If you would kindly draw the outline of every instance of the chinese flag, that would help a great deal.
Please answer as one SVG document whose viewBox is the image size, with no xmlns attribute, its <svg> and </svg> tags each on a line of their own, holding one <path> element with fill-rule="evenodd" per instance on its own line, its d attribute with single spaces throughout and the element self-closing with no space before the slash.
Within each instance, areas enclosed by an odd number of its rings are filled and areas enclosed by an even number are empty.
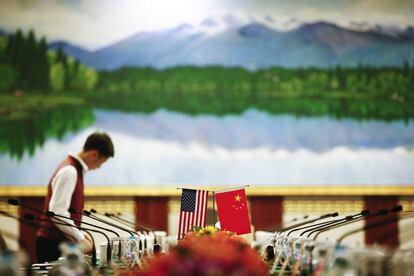
<svg viewBox="0 0 414 276">
<path fill-rule="evenodd" d="M 249 233 L 251 232 L 246 199 L 245 190 L 243 189 L 234 190 L 223 192 L 216 192 L 216 198 L 218 213 L 221 229 L 233 232 L 239 235 Z"/>
</svg>

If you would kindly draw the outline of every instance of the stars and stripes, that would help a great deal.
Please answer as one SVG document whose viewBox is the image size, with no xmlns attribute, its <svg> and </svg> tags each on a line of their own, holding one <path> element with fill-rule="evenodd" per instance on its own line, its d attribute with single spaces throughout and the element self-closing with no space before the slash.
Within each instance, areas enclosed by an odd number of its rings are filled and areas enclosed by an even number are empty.
<svg viewBox="0 0 414 276">
<path fill-rule="evenodd" d="M 208 191 L 203 190 L 183 189 L 181 199 L 181 207 L 179 220 L 178 239 L 182 239 L 187 232 L 194 226 L 204 227 L 206 222 L 206 218 L 208 197 Z"/>
</svg>

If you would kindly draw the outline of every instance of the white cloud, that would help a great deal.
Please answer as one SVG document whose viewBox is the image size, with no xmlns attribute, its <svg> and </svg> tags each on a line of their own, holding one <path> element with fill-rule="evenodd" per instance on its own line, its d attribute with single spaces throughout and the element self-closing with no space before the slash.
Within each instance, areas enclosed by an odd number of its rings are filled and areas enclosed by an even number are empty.
<svg viewBox="0 0 414 276">
<path fill-rule="evenodd" d="M 0 27 L 10 31 L 20 27 L 24 30 L 35 29 L 38 34 L 47 36 L 49 41 L 64 39 L 91 49 L 104 46 L 109 43 L 119 40 L 138 31 L 147 31 L 161 29 L 174 26 L 186 22 L 197 22 L 214 10 L 208 1 L 202 1 L 180 0 L 172 1 L 154 0 L 149 2 L 129 0 L 119 1 L 100 1 L 96 0 L 80 1 L 73 4 L 50 0 L 29 2 L 25 1 L 2 1 L 0 12 Z"/>
<path fill-rule="evenodd" d="M 250 16 L 254 18 L 263 18 L 267 15 L 271 15 L 277 22 L 286 22 L 293 18 L 306 22 L 318 20 L 326 20 L 335 22 L 345 25 L 351 21 L 355 22 L 366 21 L 372 23 L 380 23 L 406 25 L 414 23 L 414 14 L 410 11 L 414 10 L 414 1 L 380 1 L 374 0 L 330 1 L 321 0 L 312 2 L 303 0 L 291 1 L 258 1 L 180 0 L 169 1 L 163 0 L 142 1 L 138 0 L 121 0 L 117 1 L 107 0 L 59 1 L 52 0 L 34 1 L 14 0 L 16 1 L 0 0 L 0 28 L 12 31 L 18 28 L 25 30 L 33 28 L 38 34 L 47 36 L 49 41 L 58 40 L 66 40 L 90 49 L 102 47 L 140 31 L 150 31 L 173 27 L 186 22 L 193 24 L 197 24 L 208 17 L 220 15 L 231 14 Z"/>
</svg>

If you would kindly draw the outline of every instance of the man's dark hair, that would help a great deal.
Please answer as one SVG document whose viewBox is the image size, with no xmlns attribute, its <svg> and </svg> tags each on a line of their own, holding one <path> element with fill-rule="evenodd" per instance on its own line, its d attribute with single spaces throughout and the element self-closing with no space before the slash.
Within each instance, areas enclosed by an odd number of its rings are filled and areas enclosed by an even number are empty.
<svg viewBox="0 0 414 276">
<path fill-rule="evenodd" d="M 90 135 L 89 135 L 84 145 L 83 150 L 83 151 L 96 150 L 98 151 L 100 156 L 107 157 L 113 157 L 114 155 L 114 149 L 112 141 L 110 137 L 106 133 L 102 132 L 96 132 Z"/>
</svg>

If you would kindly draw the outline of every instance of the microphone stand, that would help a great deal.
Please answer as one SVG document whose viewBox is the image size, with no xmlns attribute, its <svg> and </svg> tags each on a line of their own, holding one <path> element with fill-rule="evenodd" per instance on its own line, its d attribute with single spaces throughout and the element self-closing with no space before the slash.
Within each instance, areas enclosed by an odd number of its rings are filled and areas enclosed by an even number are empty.
<svg viewBox="0 0 414 276">
<path fill-rule="evenodd" d="M 335 213 L 324 215 L 316 219 L 314 219 L 305 223 L 300 223 L 302 224 L 297 227 L 295 227 L 288 232 L 287 235 L 288 236 L 292 233 L 296 231 L 297 231 L 311 227 L 319 225 L 324 225 L 330 222 L 321 222 L 321 223 L 304 226 L 302 225 L 304 225 L 315 222 L 318 220 L 325 219 L 325 218 L 334 217 L 338 216 L 338 214 L 336 211 Z M 329 215 L 331 216 L 326 216 Z M 302 226 L 304 227 L 299 227 Z"/>
<path fill-rule="evenodd" d="M 287 227 L 289 231 L 287 236 L 291 234 L 294 231 L 305 229 L 312 227 L 311 229 L 315 229 L 315 226 L 320 227 L 321 227 L 344 220 L 344 218 L 332 220 L 310 225 L 304 226 L 302 226 L 311 223 L 315 222 L 318 220 L 324 219 L 330 217 L 335 217 L 339 214 L 336 211 L 335 213 L 322 215 L 321 217 L 307 221 L 307 222 L 300 223 L 296 225 L 290 226 L 292 227 Z M 285 260 L 283 262 L 282 266 L 282 270 L 283 270 L 287 267 L 289 259 L 292 256 L 285 256 Z M 285 251 L 281 250 L 279 252 L 276 260 L 282 259 L 284 252 Z M 361 215 L 359 214 L 363 213 L 369 213 L 369 211 L 365 210 L 353 216 Z M 289 248 L 293 246 L 293 244 L 287 244 L 283 246 L 288 246 Z M 289 239 L 288 240 L 286 236 L 285 241 L 286 243 Z M 302 233 L 299 235 L 302 236 L 306 231 Z M 282 246 L 283 242 L 282 240 L 280 246 Z M 291 248 L 293 255 L 293 248 Z M 287 228 L 283 229 L 284 230 Z M 313 250 L 312 248 L 311 251 Z"/>
<path fill-rule="evenodd" d="M 316 234 L 313 239 L 314 241 L 319 235 L 319 234 L 325 231 L 339 227 L 340 227 L 347 224 L 356 222 L 361 220 L 364 219 L 364 216 L 347 216 L 343 220 L 333 223 L 327 224 L 329 225 L 322 226 L 315 228 L 309 230 L 311 230 L 307 236 L 307 238 L 310 238 L 311 235 L 315 233 L 317 233 Z"/>
<path fill-rule="evenodd" d="M 410 213 L 401 213 L 402 217 L 393 218 L 388 220 L 375 223 L 367 225 L 363 227 L 352 230 L 344 234 L 337 239 L 337 245 L 339 245 L 343 240 L 344 239 L 349 236 L 359 232 L 362 231 L 369 229 L 374 228 L 392 223 L 397 222 L 401 219 L 405 219 L 412 218 L 414 217 L 414 213 L 408 212 Z"/>
<path fill-rule="evenodd" d="M 364 218 L 368 218 L 386 215 L 390 213 L 390 212 L 395 213 L 399 212 L 403 209 L 401 205 L 398 205 L 393 207 L 389 210 L 385 209 L 381 209 L 374 213 L 368 215 L 364 217 L 354 218 L 350 219 L 350 220 L 339 223 L 332 225 L 329 226 L 325 228 L 314 230 L 310 233 L 309 232 L 308 238 L 312 234 L 316 232 L 317 232 L 313 239 L 316 240 L 316 239 L 321 233 L 352 223 L 362 220 Z"/>
<path fill-rule="evenodd" d="M 312 223 L 326 218 L 339 216 L 337 212 L 333 213 L 330 213 L 322 215 L 320 217 L 308 220 L 298 223 L 292 225 L 287 227 L 282 228 L 276 231 L 271 239 L 281 247 L 283 247 L 283 243 L 288 241 L 287 236 L 295 229 L 301 229 L 300 227 L 304 225 Z M 278 248 L 276 249 L 277 255 L 275 262 L 276 266 L 279 262 L 279 261 L 283 259 L 282 269 L 283 271 L 286 267 L 288 263 L 290 256 L 284 256 L 285 252 L 282 248 Z M 289 231 L 286 237 L 282 237 L 281 234 L 287 231 Z"/>
<path fill-rule="evenodd" d="M 135 231 L 139 231 L 138 230 L 147 232 L 151 232 L 154 230 L 149 227 L 141 225 L 143 224 L 133 223 L 118 216 L 112 213 L 105 213 L 104 216 L 111 218 L 111 219 L 116 221 L 125 225 L 128 225 L 134 227 Z M 91 209 L 92 214 L 93 212 L 93 210 L 95 209 Z"/>
<path fill-rule="evenodd" d="M 85 210 L 81 213 L 71 208 L 69 210 L 70 213 L 78 214 L 84 216 L 86 216 L 97 221 L 107 224 L 113 227 L 124 231 L 128 233 L 131 237 L 135 237 L 132 232 L 124 228 L 108 222 L 91 215 L 91 213 L 86 210 Z M 122 242 L 120 239 L 118 243 L 119 244 L 118 248 L 119 248 L 118 252 L 118 256 L 121 257 L 122 251 L 122 245 L 121 247 Z M 120 237 L 119 235 L 118 233 L 118 237 Z M 97 226 L 96 226 L 96 227 L 100 228 Z"/>
<path fill-rule="evenodd" d="M 121 223 L 125 226 L 132 227 L 137 231 L 137 225 L 136 225 L 133 223 L 116 216 L 115 214 L 109 213 L 106 212 L 106 213 L 99 215 L 104 215 L 104 216 L 109 218 L 119 223 Z M 94 209 L 90 209 L 91 213 L 95 213 L 99 214 L 97 212 L 93 212 Z"/>
<path fill-rule="evenodd" d="M 84 210 L 82 214 L 85 215 L 90 218 L 95 220 L 109 225 L 113 227 L 121 230 L 128 233 L 130 236 L 134 237 L 134 236 L 133 232 L 129 230 L 112 223 L 102 219 L 96 216 L 92 215 L 89 211 L 85 210 Z M 76 213 L 79 214 L 81 213 Z"/>
<path fill-rule="evenodd" d="M 26 204 L 21 203 L 19 200 L 15 199 L 10 199 L 9 198 L 8 203 L 15 206 L 21 206 L 39 213 L 48 217 L 52 217 L 56 218 L 56 217 L 60 218 L 73 220 L 75 222 L 83 223 L 83 224 L 104 230 L 112 233 L 118 237 L 120 237 L 120 236 L 116 231 L 99 226 L 86 222 L 82 222 L 82 220 L 80 220 L 65 216 L 58 214 L 55 213 L 51 211 L 47 211 L 46 213 L 42 211 L 32 207 Z"/>
<path fill-rule="evenodd" d="M 12 218 L 20 222 L 22 222 L 37 228 L 40 227 L 45 228 L 45 230 L 51 234 L 53 234 L 53 232 L 50 228 L 46 227 L 41 227 L 43 226 L 38 224 L 30 221 L 27 221 L 22 218 L 18 217 L 16 217 L 4 211 L 0 210 L 0 214 L 1 214 L 7 217 Z M 27 271 L 26 275 L 32 275 L 32 270 L 31 266 L 32 262 L 33 261 L 29 255 L 28 253 L 27 256 L 28 256 L 30 265 L 27 267 Z M 19 244 L 25 246 L 26 248 L 30 248 L 29 247 L 26 243 L 22 244 L 19 241 Z M 15 238 L 18 242 L 18 238 L 16 237 Z"/>
<path fill-rule="evenodd" d="M 0 214 L 4 215 L 4 216 L 18 220 L 19 222 L 23 222 L 30 225 L 34 227 L 42 227 L 42 226 L 36 223 L 29 221 L 27 221 L 22 218 L 14 216 L 4 211 L 0 210 Z M 47 232 L 50 232 L 48 233 L 53 234 L 54 232 L 50 229 L 52 228 L 45 227 Z M 75 237 L 71 237 L 74 239 L 75 239 Z"/>
<path fill-rule="evenodd" d="M 296 217 L 291 220 L 286 223 L 288 224 L 292 224 L 298 221 L 301 221 L 309 218 L 309 217 L 308 215 L 304 215 L 303 218 L 298 218 Z"/>
<path fill-rule="evenodd" d="M 114 230 L 95 225 L 87 222 L 82 222 L 82 220 L 80 220 L 65 216 L 54 213 L 55 212 L 48 211 L 45 213 L 42 211 L 32 207 L 26 204 L 21 203 L 19 200 L 15 199 L 10 199 L 9 198 L 8 203 L 15 206 L 21 206 L 34 211 L 41 214 L 51 218 L 58 218 L 69 219 L 75 222 L 83 223 L 83 224 L 97 228 L 103 230 L 113 233 L 115 236 L 120 237 L 120 235 L 115 231 Z M 121 252 L 121 241 L 119 241 L 119 251 L 118 253 L 120 256 Z M 107 249 L 111 247 L 109 242 Z M 107 256 L 108 260 L 110 260 L 110 256 L 111 255 Z M 56 221 L 52 220 L 53 224 Z"/>
<path fill-rule="evenodd" d="M 334 220 L 321 223 L 313 225 L 311 225 L 305 228 L 311 228 L 300 233 L 300 236 L 303 236 L 305 233 L 310 232 L 316 229 L 320 229 L 325 227 L 339 222 L 348 221 L 358 217 L 359 216 L 366 216 L 371 212 L 368 210 L 364 210 L 359 213 L 342 218 Z M 306 236 L 309 237 L 309 236 L 310 235 Z"/>
<path fill-rule="evenodd" d="M 146 232 L 151 232 L 154 230 L 151 227 L 145 226 L 141 224 L 137 223 L 133 223 L 127 220 L 120 217 L 118 216 L 122 214 L 120 213 L 116 214 L 118 215 L 114 214 L 109 214 L 110 217 L 115 218 L 126 223 L 128 223 L 140 229 L 137 230 L 148 231 Z M 104 214 L 107 216 L 107 213 Z"/>
<path fill-rule="evenodd" d="M 108 262 L 110 262 L 111 254 L 111 250 L 109 237 L 103 232 L 95 229 L 88 228 L 78 227 L 75 225 L 69 224 L 66 222 L 62 220 L 58 219 L 60 221 L 55 221 L 54 223 L 56 224 L 63 225 L 76 228 L 86 232 L 91 238 L 93 246 L 92 251 L 93 255 L 92 256 L 92 263 L 93 267 L 96 267 L 97 259 L 96 252 L 95 241 L 92 234 L 89 232 L 95 232 L 103 235 L 106 239 L 108 243 L 107 250 L 107 256 Z M 48 221 L 47 219 L 43 219 L 30 214 L 27 214 L 23 217 L 27 220 L 31 221 L 35 220 L 42 221 Z"/>
<path fill-rule="evenodd" d="M 301 226 L 315 222 L 319 220 L 331 217 L 335 217 L 339 215 L 338 214 L 337 212 L 333 213 L 330 213 L 322 215 L 320 217 L 308 220 L 283 228 L 280 229 L 275 232 L 273 237 L 269 238 L 272 239 L 273 239 L 274 242 L 276 242 L 283 232 L 289 231 L 287 235 L 285 236 L 287 236 L 292 232 L 297 230 L 295 229 L 302 229 Z M 277 261 L 279 258 L 279 253 L 278 256 Z M 310 226 L 305 227 L 306 228 Z"/>
<path fill-rule="evenodd" d="M 338 212 L 334 213 L 325 214 L 317 218 L 312 219 L 302 222 L 277 230 L 276 232 L 281 233 L 291 230 L 304 225 L 307 224 L 315 222 L 319 220 L 324 219 L 330 217 L 335 217 L 339 214 L 337 213 Z"/>
<path fill-rule="evenodd" d="M 135 230 L 137 230 L 135 223 L 128 221 L 125 219 L 119 217 L 114 214 L 109 213 L 105 213 L 105 214 L 98 214 L 104 216 L 112 219 L 118 222 L 120 222 L 124 224 L 124 225 L 128 225 L 130 227 L 134 227 Z M 99 213 L 95 212 L 93 212 L 94 210 L 95 209 L 90 209 L 91 213 L 96 213 L 97 214 Z"/>
<path fill-rule="evenodd" d="M 51 234 L 52 234 L 56 233 L 52 229 L 52 228 L 36 223 L 33 222 L 34 218 L 36 218 L 34 215 L 28 214 L 25 215 L 24 218 L 16 217 L 6 212 L 0 210 L 0 214 L 17 220 L 20 222 L 30 225 L 37 228 L 39 227 L 44 229 Z M 92 266 L 96 268 L 96 249 L 94 243 L 93 236 L 87 231 L 85 231 L 91 238 L 93 242 L 92 255 Z M 77 226 L 71 225 L 63 221 L 64 222 L 61 222 L 56 224 L 61 224 L 78 228 Z M 31 270 L 31 267 L 28 267 L 28 275 L 32 275 L 30 274 Z M 68 234 L 73 240 L 77 239 L 69 234 Z M 87 230 L 94 231 L 93 229 L 81 229 L 83 230 Z M 42 221 L 48 221 L 46 220 L 42 219 L 44 220 Z M 99 232 L 101 231 L 96 231 Z"/>
</svg>

